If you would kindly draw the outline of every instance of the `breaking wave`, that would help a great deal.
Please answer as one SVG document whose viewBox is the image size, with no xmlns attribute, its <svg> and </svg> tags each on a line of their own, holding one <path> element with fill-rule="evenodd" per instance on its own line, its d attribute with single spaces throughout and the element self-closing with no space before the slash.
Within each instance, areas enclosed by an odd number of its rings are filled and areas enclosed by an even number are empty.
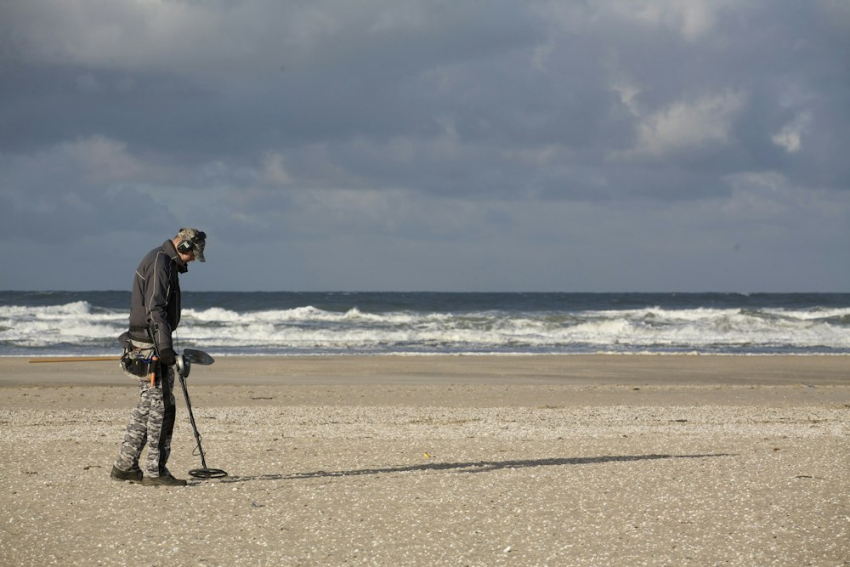
<svg viewBox="0 0 850 567">
<path fill-rule="evenodd" d="M 240 355 L 271 354 L 496 353 L 567 354 L 600 352 L 711 353 L 850 353 L 850 307 L 691 307 L 652 306 L 633 309 L 489 309 L 429 311 L 407 309 L 370 311 L 357 306 L 339 310 L 306 305 L 289 308 L 244 309 L 215 306 L 185 309 L 177 336 L 179 347 L 201 347 L 212 353 Z M 55 305 L 0 305 L 0 355 L 112 353 L 117 349 L 116 337 L 126 329 L 128 311 L 96 306 L 84 300 Z"/>
</svg>

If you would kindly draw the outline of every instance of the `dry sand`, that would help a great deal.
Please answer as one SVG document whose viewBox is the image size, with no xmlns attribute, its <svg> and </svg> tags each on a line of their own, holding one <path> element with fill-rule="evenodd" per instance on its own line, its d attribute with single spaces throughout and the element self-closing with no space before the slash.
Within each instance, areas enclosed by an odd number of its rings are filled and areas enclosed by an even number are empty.
<svg viewBox="0 0 850 567">
<path fill-rule="evenodd" d="M 0 565 L 553 565 L 850 565 L 850 358 L 841 357 L 620 356 L 404 357 L 222 358 L 210 367 L 194 367 L 188 383 L 209 466 L 226 469 L 232 476 L 219 480 L 191 480 L 186 488 L 153 488 L 110 480 L 109 472 L 138 391 L 113 363 L 28 364 L 26 359 L 0 358 Z M 200 464 L 178 387 L 178 418 L 170 467 L 179 477 Z"/>
</svg>

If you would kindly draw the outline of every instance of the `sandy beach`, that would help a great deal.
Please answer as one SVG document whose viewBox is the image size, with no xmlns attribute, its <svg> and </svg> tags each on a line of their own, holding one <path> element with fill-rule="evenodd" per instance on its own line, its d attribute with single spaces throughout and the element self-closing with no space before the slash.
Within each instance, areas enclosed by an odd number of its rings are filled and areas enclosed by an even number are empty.
<svg viewBox="0 0 850 567">
<path fill-rule="evenodd" d="M 0 529 L 0 565 L 482 565 L 850 565 L 850 359 L 842 356 L 588 356 L 506 356 L 221 358 L 211 367 L 193 367 L 189 388 L 209 467 L 224 468 L 231 476 L 217 480 L 193 480 L 185 488 L 155 488 L 110 480 L 109 475 L 138 386 L 111 362 L 29 364 L 26 358 L 0 358 L 0 505 L 5 512 Z M 178 416 L 169 468 L 181 478 L 200 463 L 179 386 Z"/>
</svg>

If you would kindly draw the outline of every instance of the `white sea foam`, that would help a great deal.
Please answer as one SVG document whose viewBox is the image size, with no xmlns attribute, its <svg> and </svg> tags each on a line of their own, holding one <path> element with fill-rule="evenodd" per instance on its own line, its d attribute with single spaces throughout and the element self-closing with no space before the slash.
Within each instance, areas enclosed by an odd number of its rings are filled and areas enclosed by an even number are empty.
<svg viewBox="0 0 850 567">
<path fill-rule="evenodd" d="M 247 354 L 266 353 L 285 353 L 484 352 L 680 352 L 699 350 L 710 352 L 850 352 L 850 309 L 764 309 L 760 310 L 700 308 L 680 309 L 656 307 L 620 310 L 521 312 L 490 311 L 425 313 L 410 311 L 368 313 L 358 308 L 336 311 L 304 306 L 291 309 L 243 311 L 215 307 L 185 310 L 177 336 L 184 346 L 201 345 L 211 351 Z M 19 354 L 47 348 L 70 354 L 86 350 L 112 351 L 117 348 L 116 337 L 126 329 L 128 313 L 93 307 L 83 300 L 62 305 L 40 307 L 0 306 L 0 355 Z"/>
</svg>

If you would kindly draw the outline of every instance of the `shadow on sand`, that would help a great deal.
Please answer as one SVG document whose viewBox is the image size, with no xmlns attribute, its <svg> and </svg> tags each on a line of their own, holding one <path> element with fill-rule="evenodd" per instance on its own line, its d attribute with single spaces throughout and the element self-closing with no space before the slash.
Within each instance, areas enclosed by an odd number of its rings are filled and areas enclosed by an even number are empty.
<svg viewBox="0 0 850 567">
<path fill-rule="evenodd" d="M 731 454 L 718 453 L 711 454 L 677 455 L 661 454 L 622 456 L 607 456 L 494 461 L 457 462 L 443 463 L 426 463 L 414 465 L 335 471 L 319 471 L 285 474 L 266 474 L 250 476 L 231 476 L 221 479 L 221 483 L 238 483 L 267 480 L 292 480 L 386 474 L 433 471 L 450 471 L 462 473 L 480 473 L 500 470 L 552 466 L 568 466 L 669 459 L 698 459 L 735 456 Z"/>
</svg>

